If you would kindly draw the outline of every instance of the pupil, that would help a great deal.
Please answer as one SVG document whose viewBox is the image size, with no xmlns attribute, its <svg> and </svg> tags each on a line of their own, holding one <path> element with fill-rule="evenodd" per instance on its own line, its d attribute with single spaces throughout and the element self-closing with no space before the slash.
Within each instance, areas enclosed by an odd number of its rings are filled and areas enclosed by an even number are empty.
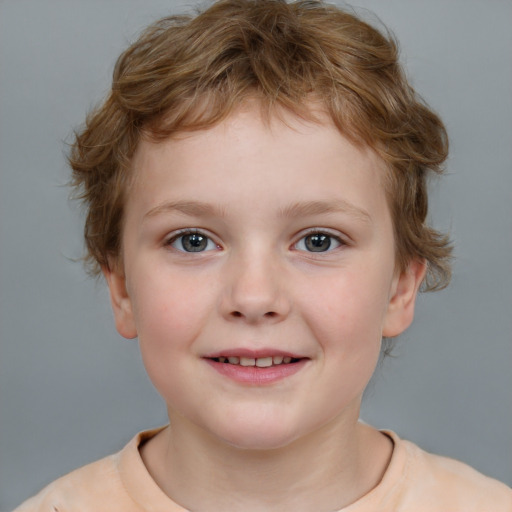
<svg viewBox="0 0 512 512">
<path fill-rule="evenodd" d="M 199 252 L 205 249 L 207 245 L 207 238 L 199 234 L 192 234 L 183 236 L 182 241 L 182 245 L 184 250 L 188 252 Z"/>
<path fill-rule="evenodd" d="M 328 250 L 331 244 L 330 236 L 324 234 L 318 233 L 320 234 L 314 234 L 306 237 L 306 246 L 310 251 L 315 252 L 322 252 Z"/>
</svg>

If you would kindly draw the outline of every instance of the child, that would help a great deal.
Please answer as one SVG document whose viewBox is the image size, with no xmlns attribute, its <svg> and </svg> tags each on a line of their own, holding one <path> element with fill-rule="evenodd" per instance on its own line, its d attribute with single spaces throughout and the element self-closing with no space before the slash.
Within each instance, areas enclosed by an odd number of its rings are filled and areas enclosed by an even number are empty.
<svg viewBox="0 0 512 512">
<path fill-rule="evenodd" d="M 435 290 L 448 284 L 450 248 L 446 237 L 426 226 L 428 173 L 439 172 L 448 150 L 443 123 L 414 95 L 398 64 L 395 44 L 359 19 L 328 5 L 309 1 L 290 4 L 275 0 L 225 0 L 193 18 L 172 17 L 153 25 L 118 59 L 111 93 L 78 135 L 70 156 L 75 184 L 88 208 L 85 232 L 90 268 L 107 279 L 118 332 L 128 338 L 138 337 L 147 372 L 167 404 L 170 426 L 137 435 L 121 452 L 62 477 L 16 510 L 196 511 L 512 511 L 512 490 L 456 461 L 429 454 L 391 432 L 381 432 L 358 421 L 362 394 L 375 368 L 383 339 L 397 336 L 411 324 L 418 289 Z"/>
</svg>

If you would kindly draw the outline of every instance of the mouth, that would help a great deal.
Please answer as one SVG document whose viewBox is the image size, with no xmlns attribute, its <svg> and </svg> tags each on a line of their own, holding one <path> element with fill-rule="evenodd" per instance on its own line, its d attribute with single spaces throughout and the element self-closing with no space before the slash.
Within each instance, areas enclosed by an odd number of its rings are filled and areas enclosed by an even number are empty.
<svg viewBox="0 0 512 512">
<path fill-rule="evenodd" d="M 222 356 L 211 358 L 207 358 L 213 361 L 219 363 L 242 366 L 243 367 L 248 367 L 267 368 L 275 366 L 294 364 L 305 358 L 298 358 L 289 356 L 275 355 L 274 356 L 258 357 L 230 356 Z"/>
<path fill-rule="evenodd" d="M 221 352 L 203 357 L 210 365 L 214 369 L 222 375 L 244 385 L 258 386 L 270 384 L 277 382 L 292 376 L 306 366 L 310 358 L 298 356 L 297 354 L 286 353 L 267 350 L 253 351 L 237 349 L 226 352 Z"/>
</svg>

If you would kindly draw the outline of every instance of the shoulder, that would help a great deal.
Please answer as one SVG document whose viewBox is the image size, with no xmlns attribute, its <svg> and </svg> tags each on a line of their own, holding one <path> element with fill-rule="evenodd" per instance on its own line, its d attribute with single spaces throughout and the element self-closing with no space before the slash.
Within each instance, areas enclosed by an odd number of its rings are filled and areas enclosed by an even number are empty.
<svg viewBox="0 0 512 512">
<path fill-rule="evenodd" d="M 35 496 L 25 502 L 13 512 L 64 512 L 68 510 L 93 510 L 98 509 L 98 505 L 109 501 L 113 493 L 119 495 L 119 481 L 116 466 L 116 456 L 112 455 L 78 469 L 54 481 Z"/>
<path fill-rule="evenodd" d="M 130 496 L 123 479 L 125 473 L 133 470 L 140 458 L 138 454 L 138 446 L 142 438 L 155 434 L 152 430 L 136 436 L 119 452 L 82 467 L 56 480 L 46 487 L 36 495 L 23 503 L 13 512 L 66 512 L 70 511 L 119 512 L 142 512 L 141 508 Z"/>
<path fill-rule="evenodd" d="M 396 440 L 407 454 L 408 464 L 405 486 L 407 490 L 404 494 L 404 501 L 409 501 L 409 508 L 404 506 L 404 510 L 413 510 L 418 511 L 429 510 L 459 512 L 512 512 L 512 489 L 503 483 L 483 475 L 468 465 L 450 458 L 428 453 L 409 441 Z"/>
</svg>

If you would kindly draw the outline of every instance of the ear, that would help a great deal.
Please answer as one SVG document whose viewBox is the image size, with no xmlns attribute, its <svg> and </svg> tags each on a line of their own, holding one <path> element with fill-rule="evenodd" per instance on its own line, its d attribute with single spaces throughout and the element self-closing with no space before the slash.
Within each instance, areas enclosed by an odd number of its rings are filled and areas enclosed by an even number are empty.
<svg viewBox="0 0 512 512">
<path fill-rule="evenodd" d="M 407 329 L 411 324 L 413 320 L 415 303 L 419 288 L 424 278 L 426 271 L 426 260 L 416 259 L 411 261 L 405 270 L 394 278 L 390 299 L 384 322 L 382 335 L 385 337 L 393 337 L 397 336 Z"/>
<path fill-rule="evenodd" d="M 117 270 L 112 270 L 106 267 L 102 267 L 102 271 L 108 285 L 110 294 L 110 298 L 117 330 L 120 335 L 128 339 L 136 338 L 137 334 L 134 318 L 131 300 L 126 287 L 126 278 L 123 271 Z"/>
</svg>

